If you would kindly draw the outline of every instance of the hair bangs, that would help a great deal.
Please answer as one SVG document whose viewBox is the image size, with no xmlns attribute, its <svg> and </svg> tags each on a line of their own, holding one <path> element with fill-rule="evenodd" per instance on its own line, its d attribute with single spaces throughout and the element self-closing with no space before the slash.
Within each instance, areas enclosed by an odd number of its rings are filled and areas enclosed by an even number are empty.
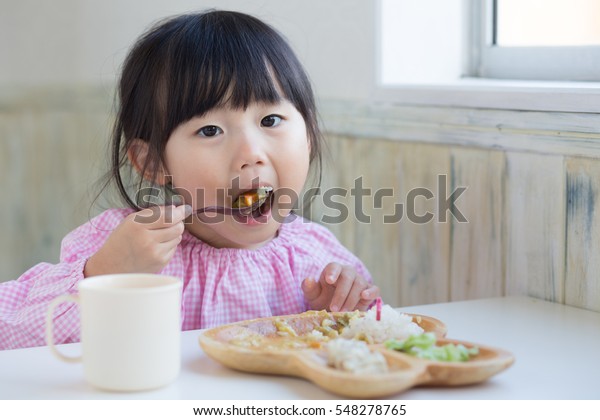
<svg viewBox="0 0 600 420">
<path fill-rule="evenodd" d="M 289 90 L 283 87 L 290 84 L 281 82 L 280 75 L 290 73 L 291 66 L 283 60 L 276 60 L 277 53 L 268 34 L 238 24 L 224 30 L 216 31 L 206 30 L 202 35 L 196 30 L 180 37 L 180 43 L 172 48 L 172 62 L 170 76 L 167 80 L 170 109 L 166 114 L 176 116 L 178 120 L 173 120 L 168 124 L 170 130 L 185 121 L 204 114 L 215 107 L 230 107 L 236 109 L 245 109 L 253 102 L 276 103 L 285 98 L 293 102 Z"/>
</svg>

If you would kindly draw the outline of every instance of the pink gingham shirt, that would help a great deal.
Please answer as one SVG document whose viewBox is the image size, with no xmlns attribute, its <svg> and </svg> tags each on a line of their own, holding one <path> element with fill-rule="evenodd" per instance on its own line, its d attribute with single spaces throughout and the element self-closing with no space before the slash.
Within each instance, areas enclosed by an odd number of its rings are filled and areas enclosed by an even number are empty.
<svg viewBox="0 0 600 420">
<path fill-rule="evenodd" d="M 185 231 L 182 240 L 170 262 L 160 273 L 183 278 L 182 311 L 182 330 L 207 328 L 251 318 L 298 313 L 308 310 L 301 288 L 301 283 L 306 277 L 318 278 L 326 265 L 331 262 L 352 265 L 366 280 L 371 281 L 370 275 L 361 261 L 341 245 L 330 231 L 298 216 L 294 221 L 282 225 L 277 237 L 261 248 L 255 250 L 212 247 Z M 63 240 L 59 264 L 39 263 L 16 280 L 0 283 L 0 349 L 7 349 L 45 345 L 45 314 L 50 300 L 62 294 L 77 294 L 77 283 L 84 278 L 83 272 L 86 260 L 102 246 L 114 228 L 133 210 L 129 209 L 110 209 L 71 232 Z M 62 303 L 54 313 L 54 331 L 56 344 L 80 341 L 79 310 L 74 303 Z"/>
</svg>

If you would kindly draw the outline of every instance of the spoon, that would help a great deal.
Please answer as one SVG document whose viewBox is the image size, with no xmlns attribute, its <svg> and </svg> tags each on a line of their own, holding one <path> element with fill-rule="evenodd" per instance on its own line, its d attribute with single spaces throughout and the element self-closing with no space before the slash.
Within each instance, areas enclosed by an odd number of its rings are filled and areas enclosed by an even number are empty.
<svg viewBox="0 0 600 420">
<path fill-rule="evenodd" d="M 227 215 L 234 215 L 247 216 L 251 214 L 255 210 L 260 207 L 263 203 L 253 205 L 248 207 L 236 208 L 217 206 L 210 206 L 198 209 L 196 212 L 197 215 L 200 215 L 204 213 L 217 213 Z"/>
<path fill-rule="evenodd" d="M 273 187 L 263 187 L 256 189 L 256 193 L 251 191 L 240 195 L 233 204 L 233 207 L 213 206 L 209 206 L 198 209 L 195 214 L 199 215 L 205 213 L 216 213 L 230 215 L 248 216 L 263 205 L 269 197 L 271 197 L 273 191 Z M 250 205 L 242 206 L 243 203 L 251 203 Z"/>
</svg>

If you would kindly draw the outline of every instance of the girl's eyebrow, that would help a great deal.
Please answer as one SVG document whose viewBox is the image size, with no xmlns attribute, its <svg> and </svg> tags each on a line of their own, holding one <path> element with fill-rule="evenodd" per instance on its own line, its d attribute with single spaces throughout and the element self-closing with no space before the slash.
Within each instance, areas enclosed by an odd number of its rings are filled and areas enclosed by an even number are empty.
<svg viewBox="0 0 600 420">
<path fill-rule="evenodd" d="M 191 118 L 181 124 L 184 126 L 188 126 L 193 125 L 204 124 L 203 120 L 207 118 L 207 113 L 204 113 L 206 114 L 192 116 Z"/>
<path fill-rule="evenodd" d="M 222 105 L 214 107 L 202 114 L 194 116 L 193 118 L 202 118 L 213 113 L 219 112 L 236 111 L 245 111 L 249 108 L 254 105 L 263 108 L 269 108 L 269 107 L 285 105 L 286 103 L 291 104 L 285 97 L 280 98 L 280 99 L 272 101 L 254 101 L 248 104 L 248 105 L 244 110 L 244 107 L 233 107 L 226 105 Z"/>
<path fill-rule="evenodd" d="M 187 122 L 194 122 L 197 120 L 207 119 L 211 118 L 212 114 L 221 112 L 234 111 L 244 111 L 243 107 L 237 108 L 233 107 L 226 105 L 219 105 L 212 108 L 203 113 L 192 116 Z M 279 99 L 274 101 L 255 101 L 251 102 L 248 106 L 256 105 L 263 108 L 266 108 L 278 106 L 282 106 L 287 104 L 293 106 L 287 98 L 283 97 Z"/>
</svg>

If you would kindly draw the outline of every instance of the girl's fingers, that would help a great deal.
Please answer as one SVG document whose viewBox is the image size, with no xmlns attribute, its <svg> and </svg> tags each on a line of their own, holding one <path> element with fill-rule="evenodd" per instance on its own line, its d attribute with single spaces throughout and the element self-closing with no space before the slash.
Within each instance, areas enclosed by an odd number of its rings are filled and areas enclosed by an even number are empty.
<svg viewBox="0 0 600 420">
<path fill-rule="evenodd" d="M 307 278 L 302 284 L 302 289 L 310 309 L 317 310 L 326 310 L 330 302 L 331 292 L 330 287 L 325 287 L 319 282 L 311 278 Z"/>
<path fill-rule="evenodd" d="M 172 205 L 170 206 L 154 206 L 140 211 L 134 214 L 133 219 L 136 222 L 145 225 L 147 229 L 153 230 L 154 229 L 163 229 L 182 221 L 192 213 L 192 208 L 188 205 L 182 205 L 177 207 Z"/>
<path fill-rule="evenodd" d="M 160 222 L 163 217 L 167 207 L 175 208 L 172 206 L 153 206 L 148 208 L 143 209 L 138 212 L 131 215 L 130 216 L 134 222 L 143 225 L 148 228 L 153 228 L 153 225 Z"/>
<path fill-rule="evenodd" d="M 152 239 L 158 243 L 163 243 L 168 242 L 175 238 L 180 237 L 183 233 L 185 228 L 183 220 L 173 225 L 160 229 L 153 229 L 148 232 L 151 236 Z"/>
<path fill-rule="evenodd" d="M 360 296 L 361 298 L 356 308 L 361 311 L 365 311 L 369 309 L 369 307 L 378 296 L 380 296 L 380 289 L 376 286 L 372 285 L 361 292 Z"/>
<path fill-rule="evenodd" d="M 335 263 L 329 263 L 324 269 L 321 274 L 320 281 L 324 284 L 331 285 L 335 284 L 337 280 L 343 269 L 342 265 Z"/>
<path fill-rule="evenodd" d="M 350 291 L 347 296 L 345 301 L 341 307 L 341 311 L 344 312 L 351 311 L 355 310 L 358 304 L 361 299 L 361 291 L 365 290 L 365 286 L 364 282 L 362 282 L 357 278 L 353 283 L 352 287 Z"/>
<path fill-rule="evenodd" d="M 179 240 L 177 238 L 169 242 L 165 242 L 164 244 L 160 244 L 160 257 L 158 260 L 162 265 L 166 265 L 171 259 L 175 253 L 177 249 L 177 245 L 179 244 Z"/>
<path fill-rule="evenodd" d="M 304 295 L 307 301 L 312 302 L 316 300 L 321 294 L 321 287 L 320 283 L 311 278 L 307 278 L 302 282 L 301 287 Z"/>
<path fill-rule="evenodd" d="M 174 248 L 180 243 L 182 239 L 182 235 L 177 235 L 170 240 L 164 242 L 159 245 L 160 246 L 166 247 L 170 247 Z"/>
<path fill-rule="evenodd" d="M 175 206 L 161 206 L 161 216 L 157 222 L 152 224 L 151 229 L 161 229 L 170 227 L 172 225 L 177 224 L 181 222 L 191 214 L 192 210 L 191 206 L 187 205 L 182 205 L 177 207 Z"/>
<path fill-rule="evenodd" d="M 175 252 L 178 246 L 181 241 L 181 235 L 166 242 L 158 244 L 156 249 L 157 257 L 164 261 L 169 261 Z"/>
<path fill-rule="evenodd" d="M 335 289 L 332 300 L 331 299 L 330 309 L 333 313 L 339 311 L 342 307 L 348 296 L 357 276 L 355 271 L 352 267 L 348 266 L 343 266 L 340 274 L 335 283 Z"/>
<path fill-rule="evenodd" d="M 361 300 L 369 301 L 369 303 L 376 299 L 376 298 L 380 296 L 380 288 L 374 285 L 369 285 L 369 287 L 368 287 L 361 292 L 360 296 Z"/>
</svg>

